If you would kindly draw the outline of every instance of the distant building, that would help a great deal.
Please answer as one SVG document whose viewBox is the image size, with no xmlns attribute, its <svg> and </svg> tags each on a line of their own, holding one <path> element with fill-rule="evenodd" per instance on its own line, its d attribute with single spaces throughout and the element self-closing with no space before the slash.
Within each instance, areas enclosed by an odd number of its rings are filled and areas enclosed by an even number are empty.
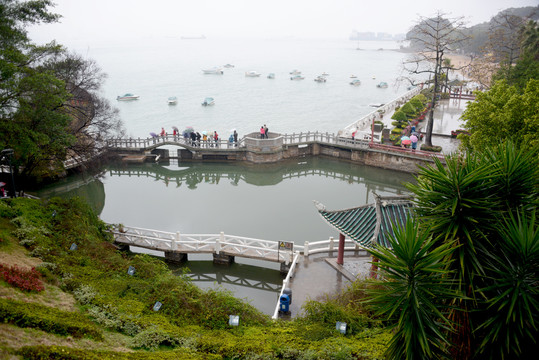
<svg viewBox="0 0 539 360">
<path fill-rule="evenodd" d="M 377 33 L 373 32 L 360 32 L 353 30 L 349 37 L 350 40 L 359 41 L 359 40 L 368 41 L 400 41 L 405 39 L 405 34 L 400 34 L 394 35 L 387 33 L 381 32 Z"/>
</svg>

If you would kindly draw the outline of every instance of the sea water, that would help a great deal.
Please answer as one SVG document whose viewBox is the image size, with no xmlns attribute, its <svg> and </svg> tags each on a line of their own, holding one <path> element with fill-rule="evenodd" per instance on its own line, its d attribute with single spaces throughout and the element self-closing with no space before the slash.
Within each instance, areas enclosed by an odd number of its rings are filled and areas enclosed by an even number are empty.
<svg viewBox="0 0 539 360">
<path fill-rule="evenodd" d="M 402 63 L 407 55 L 399 50 L 400 43 L 387 41 L 358 43 L 346 40 L 264 39 L 224 39 L 182 40 L 177 37 L 136 43 L 123 43 L 112 45 L 94 46 L 85 50 L 88 57 L 94 59 L 108 76 L 103 88 L 103 96 L 118 107 L 129 136 L 148 137 L 151 132 L 159 133 L 162 127 L 171 134 L 173 125 L 183 131 L 188 125 L 199 131 L 216 131 L 222 137 L 228 137 L 234 128 L 241 135 L 258 131 L 265 124 L 270 132 L 287 133 L 314 131 L 334 133 L 374 110 L 372 104 L 389 102 L 406 91 L 409 83 L 402 81 L 403 71 Z M 202 70 L 231 63 L 234 68 L 223 68 L 223 75 L 204 74 Z M 115 98 L 126 93 L 133 93 L 140 96 L 139 100 L 119 102 Z M 300 70 L 304 80 L 291 80 L 290 71 Z M 204 97 L 214 97 L 214 106 L 201 106 Z M 328 74 L 326 83 L 318 83 L 313 80 L 324 72 Z M 179 98 L 177 105 L 167 105 L 167 99 L 172 96 Z M 245 77 L 246 71 L 257 71 L 261 77 Z M 360 86 L 351 86 L 352 76 L 362 81 Z M 375 85 L 383 81 L 389 84 L 389 88 L 379 88 Z M 269 73 L 275 73 L 275 79 L 266 78 Z"/>
</svg>

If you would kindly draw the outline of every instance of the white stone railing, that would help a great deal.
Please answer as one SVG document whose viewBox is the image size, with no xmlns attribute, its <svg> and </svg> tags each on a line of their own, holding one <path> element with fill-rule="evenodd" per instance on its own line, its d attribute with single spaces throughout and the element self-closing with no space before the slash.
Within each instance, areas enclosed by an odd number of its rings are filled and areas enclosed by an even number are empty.
<svg viewBox="0 0 539 360">
<path fill-rule="evenodd" d="M 374 110 L 346 127 L 338 132 L 341 136 L 351 136 L 352 133 L 357 130 L 364 132 L 370 132 L 365 129 L 370 129 L 372 122 L 378 118 L 380 113 L 386 113 L 393 110 L 398 106 L 402 105 L 414 96 L 420 93 L 423 87 L 417 86 L 389 102 L 380 107 L 375 108 Z"/>
<path fill-rule="evenodd" d="M 116 242 L 127 245 L 161 251 L 170 251 L 184 253 L 213 253 L 218 254 L 222 252 L 230 255 L 279 262 L 283 262 L 286 264 L 292 263 L 292 252 L 287 250 L 279 249 L 280 242 L 243 237 L 232 235 L 226 235 L 222 232 L 219 234 L 184 234 L 130 227 L 126 227 L 120 226 L 112 229 Z"/>
<path fill-rule="evenodd" d="M 329 252 L 338 250 L 338 240 L 335 240 L 332 236 L 327 240 L 319 241 L 315 242 L 311 242 L 305 241 L 302 254 L 305 256 L 308 256 L 313 254 Z M 367 251 L 368 249 L 362 246 L 356 242 L 350 239 L 346 238 L 344 251 Z"/>
<path fill-rule="evenodd" d="M 280 303 L 280 298 L 283 294 L 285 290 L 286 289 L 290 287 L 290 281 L 293 276 L 298 262 L 300 257 L 300 252 L 296 251 L 291 265 L 286 277 L 283 281 L 283 284 L 279 295 L 277 301 L 276 307 L 272 318 L 277 320 L 279 311 Z"/>
</svg>

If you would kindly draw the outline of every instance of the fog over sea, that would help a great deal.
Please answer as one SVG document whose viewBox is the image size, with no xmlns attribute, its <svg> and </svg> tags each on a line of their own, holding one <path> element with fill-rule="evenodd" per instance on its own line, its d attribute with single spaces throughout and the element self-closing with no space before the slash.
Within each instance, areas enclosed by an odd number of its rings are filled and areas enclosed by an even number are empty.
<svg viewBox="0 0 539 360">
<path fill-rule="evenodd" d="M 170 133 L 175 125 L 181 130 L 189 125 L 200 131 L 216 131 L 223 137 L 227 137 L 233 128 L 241 135 L 258 130 L 265 123 L 271 131 L 282 133 L 317 131 L 335 133 L 375 109 L 369 105 L 375 103 L 387 103 L 406 91 L 408 84 L 395 81 L 402 75 L 402 64 L 405 54 L 398 51 L 400 43 L 388 41 L 313 40 L 289 38 L 277 39 L 215 39 L 183 40 L 177 37 L 90 47 L 75 50 L 95 60 L 108 76 L 102 94 L 118 107 L 129 136 L 146 137 L 152 132 L 159 132 L 162 126 Z M 201 70 L 232 63 L 233 68 L 224 68 L 224 75 L 204 74 Z M 126 102 L 117 101 L 116 96 L 131 93 L 141 96 L 139 100 Z M 289 73 L 296 68 L 306 79 L 293 82 Z M 329 74 L 326 83 L 316 83 L 313 78 L 325 72 Z M 200 106 L 205 97 L 213 97 L 216 105 L 207 107 Z M 178 105 L 167 105 L 167 97 L 178 97 Z M 245 77 L 246 70 L 262 73 L 260 77 Z M 362 82 L 360 86 L 350 86 L 353 74 Z M 376 84 L 383 81 L 389 84 L 388 88 L 377 88 Z M 275 79 L 267 79 L 269 73 L 275 73 Z"/>
</svg>

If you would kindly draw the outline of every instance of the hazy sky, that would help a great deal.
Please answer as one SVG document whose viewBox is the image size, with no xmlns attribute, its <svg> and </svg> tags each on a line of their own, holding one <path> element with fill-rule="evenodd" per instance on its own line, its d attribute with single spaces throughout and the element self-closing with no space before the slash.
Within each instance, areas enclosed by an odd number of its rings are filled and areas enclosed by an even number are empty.
<svg viewBox="0 0 539 360">
<path fill-rule="evenodd" d="M 393 33 L 406 33 L 420 16 L 431 16 L 439 10 L 451 17 L 464 16 L 469 25 L 485 22 L 501 10 L 512 7 L 539 6 L 539 0 L 451 0 L 447 1 L 419 0 L 281 0 L 55 0 L 56 6 L 52 11 L 64 16 L 58 24 L 41 26 L 31 29 L 31 38 L 39 44 L 54 39 L 63 44 L 76 43 L 95 43 L 100 41 L 127 38 L 170 37 L 205 35 L 209 37 L 261 37 L 336 38 L 347 39 L 352 30 Z"/>
</svg>

